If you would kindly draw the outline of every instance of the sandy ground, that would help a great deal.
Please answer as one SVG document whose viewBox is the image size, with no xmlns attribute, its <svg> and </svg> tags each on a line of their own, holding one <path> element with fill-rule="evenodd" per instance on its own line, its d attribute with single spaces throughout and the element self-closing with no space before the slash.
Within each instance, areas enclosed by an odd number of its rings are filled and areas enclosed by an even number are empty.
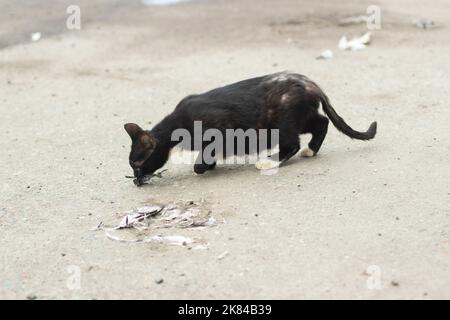
<svg viewBox="0 0 450 320">
<path fill-rule="evenodd" d="M 373 44 L 359 52 L 340 52 L 335 45 L 344 33 L 366 31 L 365 26 L 338 27 L 339 18 L 363 14 L 371 1 L 312 1 L 222 0 L 200 1 L 167 7 L 145 7 L 138 1 L 19 1 L 0 0 L 0 148 L 0 221 L 1 233 L 0 298 L 37 299 L 184 298 L 274 298 L 427 299 L 450 298 L 450 168 L 449 49 L 450 3 L 445 0 L 433 1 L 433 6 L 421 1 L 376 1 L 382 10 L 382 29 L 373 32 Z M 164 177 L 140 189 L 123 177 L 131 172 L 127 160 L 130 142 L 122 127 L 125 122 L 136 122 L 148 128 L 172 110 L 181 97 L 235 81 L 280 70 L 291 70 L 308 75 L 324 88 L 338 112 L 355 128 L 364 130 L 373 119 L 379 122 L 379 134 L 372 142 L 352 141 L 331 127 L 320 154 L 314 159 L 295 158 L 275 176 L 263 176 L 251 165 L 223 167 L 202 176 L 196 176 L 190 166 L 170 163 Z M 120 212 L 151 202 L 202 199 L 211 205 L 214 216 L 227 222 L 205 230 L 173 230 L 173 234 L 201 237 L 209 243 L 209 250 L 190 250 L 186 247 L 139 243 L 119 243 L 106 238 L 102 231 L 89 231 L 100 222 L 115 223 Z M 75 3 L 82 5 L 82 30 L 65 30 L 66 6 Z M 439 27 L 422 31 L 410 23 L 417 18 L 433 19 Z M 323 49 L 332 49 L 336 56 L 328 61 L 314 59 Z M 41 41 L 30 42 L 30 33 L 43 32 Z M 79 269 L 80 288 L 69 285 Z M 380 283 L 378 290 L 369 284 Z"/>
</svg>

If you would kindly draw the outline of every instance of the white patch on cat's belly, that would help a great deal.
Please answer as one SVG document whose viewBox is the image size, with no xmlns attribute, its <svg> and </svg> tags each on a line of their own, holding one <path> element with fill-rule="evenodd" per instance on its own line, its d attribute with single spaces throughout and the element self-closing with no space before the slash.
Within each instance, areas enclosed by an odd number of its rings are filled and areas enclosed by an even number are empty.
<svg viewBox="0 0 450 320">
<path fill-rule="evenodd" d="M 300 152 L 300 155 L 303 157 L 311 157 L 315 155 L 313 154 L 315 154 L 313 150 L 312 150 L 308 147 L 303 147 Z"/>
<path fill-rule="evenodd" d="M 278 168 L 280 164 L 280 162 L 268 159 L 263 159 L 256 162 L 255 167 L 259 170 L 268 170 L 276 168 Z"/>
</svg>

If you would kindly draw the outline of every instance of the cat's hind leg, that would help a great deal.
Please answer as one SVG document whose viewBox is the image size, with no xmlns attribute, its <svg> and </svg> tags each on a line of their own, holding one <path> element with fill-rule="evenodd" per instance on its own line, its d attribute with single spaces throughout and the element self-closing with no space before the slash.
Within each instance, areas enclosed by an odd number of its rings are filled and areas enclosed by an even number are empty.
<svg viewBox="0 0 450 320">
<path fill-rule="evenodd" d="M 276 161 L 280 161 L 280 165 L 286 162 L 287 161 L 297 153 L 300 149 L 300 145 L 299 140 L 297 135 L 297 143 L 296 143 L 289 145 L 280 145 L 280 150 L 277 154 L 270 156 L 270 158 Z"/>
<path fill-rule="evenodd" d="M 284 130 L 279 133 L 280 135 L 279 152 L 275 154 L 270 156 L 266 159 L 259 160 L 256 164 L 256 168 L 260 170 L 264 170 L 273 169 L 282 165 L 297 153 L 300 149 L 300 140 L 297 132 L 292 131 L 290 134 Z"/>
<path fill-rule="evenodd" d="M 310 157 L 315 156 L 318 152 L 326 136 L 328 128 L 329 120 L 324 116 L 317 114 L 309 120 L 304 128 L 301 133 L 312 133 L 312 138 L 307 147 L 303 147 L 300 152 L 301 156 L 306 157 Z"/>
</svg>

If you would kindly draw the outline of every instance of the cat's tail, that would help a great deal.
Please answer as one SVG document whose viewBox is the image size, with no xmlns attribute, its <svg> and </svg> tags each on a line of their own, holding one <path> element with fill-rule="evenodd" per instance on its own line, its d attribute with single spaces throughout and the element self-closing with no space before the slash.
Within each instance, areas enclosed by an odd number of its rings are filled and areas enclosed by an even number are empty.
<svg viewBox="0 0 450 320">
<path fill-rule="evenodd" d="M 321 103 L 324 111 L 331 121 L 336 128 L 343 133 L 351 138 L 362 140 L 369 140 L 375 137 L 377 130 L 377 122 L 372 122 L 370 126 L 366 132 L 362 132 L 356 131 L 349 126 L 344 120 L 344 119 L 339 116 L 335 110 L 331 105 L 327 96 L 321 90 L 320 99 Z"/>
</svg>

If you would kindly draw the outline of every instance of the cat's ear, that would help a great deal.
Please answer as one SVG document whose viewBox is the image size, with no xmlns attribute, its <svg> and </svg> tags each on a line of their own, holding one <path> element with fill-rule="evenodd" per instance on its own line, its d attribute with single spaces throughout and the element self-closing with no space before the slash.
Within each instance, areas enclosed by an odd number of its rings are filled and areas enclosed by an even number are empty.
<svg viewBox="0 0 450 320">
<path fill-rule="evenodd" d="M 151 133 L 147 132 L 146 132 L 140 136 L 139 140 L 142 146 L 146 149 L 154 149 L 156 144 L 156 140 Z"/>
<path fill-rule="evenodd" d="M 124 128 L 129 135 L 130 137 L 133 141 L 139 138 L 139 137 L 144 131 L 139 125 L 132 123 L 128 123 L 124 125 Z"/>
</svg>

